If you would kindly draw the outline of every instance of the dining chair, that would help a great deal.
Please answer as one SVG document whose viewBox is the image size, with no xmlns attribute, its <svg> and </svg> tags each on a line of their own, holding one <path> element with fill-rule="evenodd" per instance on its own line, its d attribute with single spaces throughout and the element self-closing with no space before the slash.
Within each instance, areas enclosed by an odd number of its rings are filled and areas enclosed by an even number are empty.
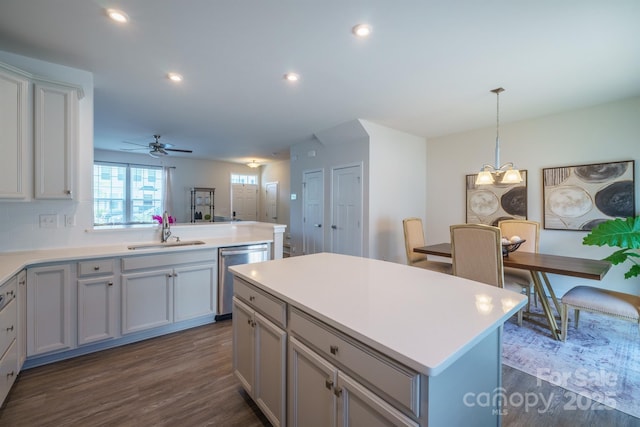
<svg viewBox="0 0 640 427">
<path fill-rule="evenodd" d="M 500 229 L 503 237 L 507 237 L 518 236 L 526 241 L 519 247 L 518 251 L 537 253 L 539 249 L 539 244 L 540 224 L 534 221 L 515 219 L 503 220 L 498 222 L 498 226 Z M 504 272 L 506 280 L 512 281 L 526 285 L 528 284 L 530 294 L 534 286 L 533 277 L 533 272 L 520 269 L 505 267 Z M 537 294 L 533 291 L 534 301 L 537 308 Z M 544 280 L 548 283 L 548 279 L 545 273 L 541 273 Z"/>
<path fill-rule="evenodd" d="M 504 273 L 500 228 L 482 224 L 460 224 L 450 226 L 451 240 L 451 251 L 453 263 L 453 275 L 495 286 L 526 295 L 529 288 L 519 283 L 506 279 Z M 522 326 L 523 312 L 522 308 L 518 313 L 518 325 Z"/>
<path fill-rule="evenodd" d="M 416 217 L 412 217 L 403 219 L 403 225 L 407 263 L 408 265 L 427 269 L 447 274 L 451 274 L 452 270 L 452 264 L 448 262 L 432 261 L 427 259 L 427 255 L 414 252 L 413 249 L 417 247 L 425 246 L 425 241 L 422 220 Z"/>
</svg>

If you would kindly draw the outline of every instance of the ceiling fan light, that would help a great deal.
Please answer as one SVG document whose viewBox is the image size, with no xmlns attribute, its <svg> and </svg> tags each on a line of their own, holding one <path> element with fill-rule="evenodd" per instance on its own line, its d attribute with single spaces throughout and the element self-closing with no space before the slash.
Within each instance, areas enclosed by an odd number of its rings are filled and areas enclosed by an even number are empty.
<svg viewBox="0 0 640 427">
<path fill-rule="evenodd" d="M 171 81 L 175 82 L 179 82 L 183 81 L 183 76 L 180 74 L 174 72 L 170 72 L 167 76 Z"/>
<path fill-rule="evenodd" d="M 252 168 L 256 168 L 260 166 L 261 165 L 254 160 L 253 160 L 245 165 L 249 166 L 248 167 Z"/>
</svg>

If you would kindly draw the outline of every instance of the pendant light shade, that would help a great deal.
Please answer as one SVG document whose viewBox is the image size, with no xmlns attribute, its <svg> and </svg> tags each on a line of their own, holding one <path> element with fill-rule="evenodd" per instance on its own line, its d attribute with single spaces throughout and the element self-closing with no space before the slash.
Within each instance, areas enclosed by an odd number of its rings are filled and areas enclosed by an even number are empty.
<svg viewBox="0 0 640 427">
<path fill-rule="evenodd" d="M 484 185 L 497 183 L 502 184 L 517 184 L 522 182 L 523 180 L 519 171 L 516 169 L 511 161 L 500 166 L 500 150 L 499 127 L 499 94 L 505 90 L 502 88 L 497 88 L 490 91 L 496 94 L 497 100 L 496 138 L 495 153 L 495 166 L 484 164 L 477 176 L 475 184 L 478 185 Z"/>
</svg>

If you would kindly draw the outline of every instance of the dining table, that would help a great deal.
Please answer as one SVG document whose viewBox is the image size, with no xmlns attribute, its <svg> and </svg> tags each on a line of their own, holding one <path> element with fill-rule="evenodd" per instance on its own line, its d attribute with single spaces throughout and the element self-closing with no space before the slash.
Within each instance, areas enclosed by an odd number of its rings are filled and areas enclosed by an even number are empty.
<svg viewBox="0 0 640 427">
<path fill-rule="evenodd" d="M 611 263 L 607 261 L 540 253 L 536 253 L 521 251 L 506 253 L 503 257 L 503 266 L 530 271 L 535 291 L 539 297 L 553 338 L 559 341 L 561 332 L 548 300 L 547 293 L 553 302 L 558 314 L 561 314 L 561 307 L 548 277 L 547 273 L 601 281 L 611 267 Z M 431 245 L 414 248 L 414 252 L 443 257 L 451 257 L 451 243 L 439 243 Z"/>
</svg>

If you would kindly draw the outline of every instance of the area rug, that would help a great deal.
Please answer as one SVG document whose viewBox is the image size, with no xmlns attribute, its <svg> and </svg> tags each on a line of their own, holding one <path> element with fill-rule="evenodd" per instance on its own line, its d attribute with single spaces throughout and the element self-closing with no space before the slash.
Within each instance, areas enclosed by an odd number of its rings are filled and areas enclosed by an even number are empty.
<svg viewBox="0 0 640 427">
<path fill-rule="evenodd" d="M 640 335 L 639 324 L 583 311 L 580 312 L 579 328 L 575 329 L 572 310 L 566 342 L 554 340 L 545 324 L 545 319 L 525 321 L 520 328 L 512 318 L 504 325 L 503 342 L 503 363 L 511 367 L 568 390 L 564 397 L 567 406 L 581 409 L 590 404 L 586 398 L 636 417 L 640 418 Z M 532 312 L 541 312 L 540 308 L 534 308 L 532 303 Z"/>
</svg>

